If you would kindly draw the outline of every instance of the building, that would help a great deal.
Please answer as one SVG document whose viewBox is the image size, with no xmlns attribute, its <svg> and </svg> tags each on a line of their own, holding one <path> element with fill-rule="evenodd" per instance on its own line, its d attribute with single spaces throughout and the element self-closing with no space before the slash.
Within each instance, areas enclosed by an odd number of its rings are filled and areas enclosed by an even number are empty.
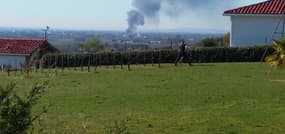
<svg viewBox="0 0 285 134">
<path fill-rule="evenodd" d="M 232 47 L 237 47 L 257 45 L 267 45 L 272 43 L 272 39 L 280 39 L 284 32 L 285 16 L 285 0 L 268 0 L 263 2 L 229 10 L 224 12 L 224 16 L 231 16 L 231 39 L 230 43 Z"/>
<path fill-rule="evenodd" d="M 26 63 L 30 63 L 33 61 L 37 61 L 42 58 L 45 54 L 52 53 L 57 53 L 60 51 L 59 50 L 52 46 L 47 40 L 39 39 L 12 39 L 7 38 L 7 39 L 0 38 L 0 68 L 8 67 L 17 68 L 17 69 L 21 67 L 21 65 L 28 64 Z"/>
</svg>

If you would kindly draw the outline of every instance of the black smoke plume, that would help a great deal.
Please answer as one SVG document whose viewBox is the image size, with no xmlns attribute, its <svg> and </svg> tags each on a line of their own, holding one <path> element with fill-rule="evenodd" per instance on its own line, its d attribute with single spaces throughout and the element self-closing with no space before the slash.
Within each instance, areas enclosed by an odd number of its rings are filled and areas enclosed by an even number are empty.
<svg viewBox="0 0 285 134">
<path fill-rule="evenodd" d="M 143 26 L 145 23 L 145 19 L 143 14 L 136 10 L 132 10 L 128 12 L 128 26 L 127 33 L 135 33 L 137 30 L 137 26 Z"/>
<path fill-rule="evenodd" d="M 165 13 L 168 16 L 172 18 L 174 17 L 178 17 L 183 14 L 187 14 L 186 13 L 187 10 L 191 9 L 192 12 L 199 11 L 201 11 L 207 15 L 217 13 L 215 12 L 220 12 L 219 8 L 220 9 L 227 7 L 232 7 L 242 2 L 248 1 L 250 0 L 133 0 L 132 4 L 134 9 L 128 12 L 128 22 L 129 26 L 127 30 L 127 32 L 132 32 L 132 33 L 136 32 L 137 28 L 137 26 L 143 26 L 146 19 L 147 20 L 158 20 L 159 22 L 159 17 L 161 12 Z"/>
</svg>

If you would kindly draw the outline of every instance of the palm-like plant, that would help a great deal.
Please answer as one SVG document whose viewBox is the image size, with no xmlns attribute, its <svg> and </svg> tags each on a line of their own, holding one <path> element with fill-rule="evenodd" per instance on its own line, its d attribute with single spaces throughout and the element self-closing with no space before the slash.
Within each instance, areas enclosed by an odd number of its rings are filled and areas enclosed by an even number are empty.
<svg viewBox="0 0 285 134">
<path fill-rule="evenodd" d="M 273 42 L 273 47 L 275 51 L 272 55 L 267 56 L 265 59 L 266 62 L 270 64 L 273 69 L 280 69 L 285 68 L 285 38 L 283 38 L 283 39 L 279 41 L 275 40 Z"/>
</svg>

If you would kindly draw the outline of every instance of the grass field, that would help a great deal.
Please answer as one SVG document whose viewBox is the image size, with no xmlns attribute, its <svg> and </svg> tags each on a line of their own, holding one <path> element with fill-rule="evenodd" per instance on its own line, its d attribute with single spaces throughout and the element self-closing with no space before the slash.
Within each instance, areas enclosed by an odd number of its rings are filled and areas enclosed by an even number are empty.
<svg viewBox="0 0 285 134">
<path fill-rule="evenodd" d="M 175 68 L 173 65 L 162 65 L 161 69 L 149 66 L 145 67 L 139 66 L 134 66 L 132 71 L 116 69 L 99 69 L 98 73 L 85 73 L 70 71 L 65 71 L 63 75 L 56 76 L 50 76 L 40 73 L 32 73 L 29 79 L 22 76 L 16 76 L 7 77 L 7 73 L 0 73 L 0 85 L 4 85 L 11 81 L 16 81 L 18 87 L 17 92 L 23 94 L 31 88 L 33 83 L 48 80 L 50 84 L 50 87 L 40 103 L 33 111 L 38 112 L 42 106 L 52 104 L 44 118 L 43 124 L 47 129 L 48 133 L 61 133 L 65 131 L 77 133 L 103 133 L 111 128 L 115 128 L 115 121 L 121 122 L 121 127 L 126 126 L 128 132 L 138 134 L 164 134 L 189 133 L 202 134 L 206 133 L 217 134 L 224 133 L 235 134 L 239 133 L 248 134 L 252 134 L 285 133 L 285 81 L 285 72 L 273 72 L 272 79 L 282 81 L 275 81 L 269 80 L 268 73 L 269 65 L 258 63 L 215 63 L 211 64 L 196 64 L 190 68 L 186 65 Z"/>
</svg>

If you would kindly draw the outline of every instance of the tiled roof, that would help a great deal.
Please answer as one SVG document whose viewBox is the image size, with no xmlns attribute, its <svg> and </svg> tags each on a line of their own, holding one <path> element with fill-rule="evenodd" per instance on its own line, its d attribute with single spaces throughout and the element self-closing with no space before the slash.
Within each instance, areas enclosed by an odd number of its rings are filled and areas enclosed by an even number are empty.
<svg viewBox="0 0 285 134">
<path fill-rule="evenodd" d="M 8 39 L 1 39 L 0 37 L 0 54 L 17 54 L 21 55 L 21 54 L 25 55 L 27 54 L 31 54 L 35 51 L 40 47 L 43 45 L 44 45 L 48 44 L 46 40 L 42 39 L 12 39 L 6 38 Z"/>
<path fill-rule="evenodd" d="M 285 13 L 285 0 L 268 0 L 266 1 L 251 5 L 238 8 L 230 10 L 224 12 L 225 15 L 230 14 L 254 14 L 271 15 L 284 15 Z"/>
</svg>

